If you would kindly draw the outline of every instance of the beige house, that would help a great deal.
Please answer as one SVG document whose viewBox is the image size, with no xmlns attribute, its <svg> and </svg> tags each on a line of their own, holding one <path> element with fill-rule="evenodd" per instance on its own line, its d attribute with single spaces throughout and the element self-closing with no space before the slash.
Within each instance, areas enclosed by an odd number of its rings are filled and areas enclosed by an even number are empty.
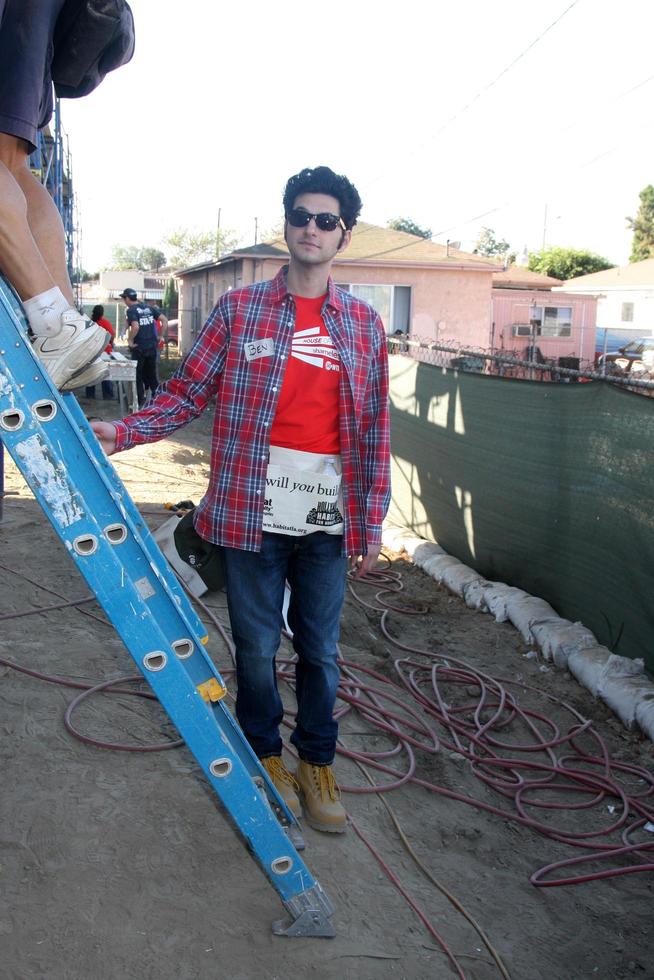
<svg viewBox="0 0 654 980">
<path fill-rule="evenodd" d="M 125 288 L 132 288 L 136 290 L 140 299 L 160 304 L 163 297 L 166 282 L 170 274 L 159 274 L 133 269 L 131 270 L 103 270 L 100 274 L 99 284 L 95 288 L 96 294 L 101 301 L 117 301 Z"/>
<path fill-rule="evenodd" d="M 491 346 L 492 320 L 492 277 L 498 266 L 493 260 L 463 252 L 406 233 L 361 222 L 355 226 L 350 246 L 334 263 L 332 272 L 336 282 L 370 303 L 378 310 L 389 334 L 401 330 L 420 340 L 486 348 Z M 288 252 L 282 237 L 268 242 L 236 250 L 220 259 L 181 270 L 177 275 L 179 292 L 180 351 L 187 352 L 220 295 L 228 290 L 273 277 L 288 260 Z"/>
<path fill-rule="evenodd" d="M 557 287 L 557 292 L 583 294 L 594 297 L 597 302 L 597 348 L 613 350 L 637 338 L 654 336 L 654 257 L 645 260 L 583 276 L 569 280 Z"/>
</svg>

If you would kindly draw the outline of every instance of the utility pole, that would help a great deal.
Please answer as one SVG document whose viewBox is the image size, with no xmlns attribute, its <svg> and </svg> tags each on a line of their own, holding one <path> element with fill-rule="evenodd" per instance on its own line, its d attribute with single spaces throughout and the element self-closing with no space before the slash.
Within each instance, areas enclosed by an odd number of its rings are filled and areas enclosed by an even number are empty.
<svg viewBox="0 0 654 980">
<path fill-rule="evenodd" d="M 254 245 L 258 244 L 258 219 L 256 216 L 254 219 Z"/>
<path fill-rule="evenodd" d="M 217 216 L 216 239 L 216 259 L 220 258 L 220 237 L 221 215 L 221 209 L 219 206 Z"/>
</svg>

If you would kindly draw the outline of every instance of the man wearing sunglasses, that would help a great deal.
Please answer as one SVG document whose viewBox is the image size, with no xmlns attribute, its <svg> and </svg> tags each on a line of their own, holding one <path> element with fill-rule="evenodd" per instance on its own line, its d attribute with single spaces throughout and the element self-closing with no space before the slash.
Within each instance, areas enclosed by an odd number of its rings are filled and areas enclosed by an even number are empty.
<svg viewBox="0 0 654 980">
<path fill-rule="evenodd" d="M 339 677 L 337 645 L 347 565 L 360 577 L 374 568 L 380 552 L 382 522 L 390 500 L 389 457 L 388 371 L 385 330 L 374 309 L 335 286 L 330 274 L 333 261 L 348 246 L 362 203 L 352 182 L 325 167 L 304 170 L 288 180 L 283 199 L 289 263 L 271 280 L 228 292 L 220 298 L 192 350 L 170 380 L 162 385 L 146 408 L 119 423 L 92 423 L 107 454 L 162 438 L 200 414 L 215 394 L 216 404 L 209 489 L 195 512 L 194 527 L 203 540 L 222 546 L 228 604 L 237 660 L 237 717 L 246 736 L 291 811 L 301 815 L 300 793 L 307 821 L 318 830 L 344 832 L 347 818 L 332 769 L 338 729 L 333 714 Z M 282 760 L 281 724 L 284 711 L 277 687 L 275 659 L 280 642 L 286 581 L 291 586 L 287 622 L 293 634 L 297 712 L 291 739 L 300 759 L 295 777 Z"/>
</svg>

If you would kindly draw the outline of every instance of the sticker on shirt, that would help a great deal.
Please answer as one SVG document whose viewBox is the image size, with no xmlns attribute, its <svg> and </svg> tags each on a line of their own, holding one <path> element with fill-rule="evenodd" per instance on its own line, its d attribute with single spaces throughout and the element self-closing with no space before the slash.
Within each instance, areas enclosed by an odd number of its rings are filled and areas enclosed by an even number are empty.
<svg viewBox="0 0 654 980">
<path fill-rule="evenodd" d="M 291 356 L 316 367 L 330 371 L 340 371 L 340 357 L 331 338 L 322 325 L 297 331 L 293 336 Z"/>
<path fill-rule="evenodd" d="M 273 338 L 262 338 L 251 341 L 244 342 L 244 351 L 247 361 L 251 361 L 263 357 L 274 355 L 274 342 Z"/>
<path fill-rule="evenodd" d="M 343 534 L 343 517 L 341 511 L 340 492 L 341 476 L 334 473 L 315 473 L 290 469 L 270 463 L 267 470 L 265 498 L 262 527 L 265 531 L 299 536 L 319 531 L 337 534 Z"/>
</svg>

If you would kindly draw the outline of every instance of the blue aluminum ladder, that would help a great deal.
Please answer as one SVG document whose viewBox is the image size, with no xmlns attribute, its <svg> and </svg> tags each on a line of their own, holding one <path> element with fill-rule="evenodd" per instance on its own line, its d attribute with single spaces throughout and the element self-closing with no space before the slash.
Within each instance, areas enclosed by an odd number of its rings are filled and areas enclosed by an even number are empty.
<svg viewBox="0 0 654 980">
<path fill-rule="evenodd" d="M 304 846 L 296 819 L 282 800 L 223 701 L 227 688 L 204 648 L 206 632 L 109 460 L 106 458 L 72 393 L 59 394 L 33 352 L 27 336 L 27 324 L 18 299 L 9 285 L 0 276 L 0 437 L 26 482 L 137 665 L 203 771 L 256 860 L 280 896 L 290 919 L 272 923 L 275 934 L 294 936 L 334 936 L 333 905 L 296 851 Z"/>
</svg>

